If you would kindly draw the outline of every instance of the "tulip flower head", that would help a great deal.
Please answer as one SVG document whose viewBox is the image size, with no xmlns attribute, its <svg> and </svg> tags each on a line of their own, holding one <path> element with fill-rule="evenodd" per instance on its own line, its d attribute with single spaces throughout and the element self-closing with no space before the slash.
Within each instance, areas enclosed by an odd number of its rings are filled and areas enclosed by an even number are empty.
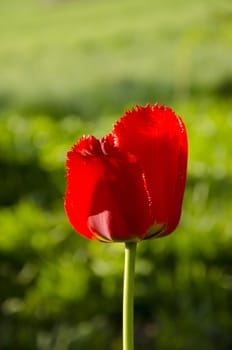
<svg viewBox="0 0 232 350">
<path fill-rule="evenodd" d="M 111 133 L 98 140 L 94 136 L 82 137 L 67 154 L 67 186 L 65 200 L 65 207 L 70 223 L 77 232 L 88 239 L 94 239 L 105 242 L 123 242 L 138 241 L 154 237 L 159 237 L 169 234 L 174 231 L 180 220 L 182 204 L 186 179 L 187 157 L 187 137 L 185 127 L 181 119 L 169 108 L 155 104 L 154 106 L 148 105 L 144 107 L 139 106 L 125 113 L 119 121 L 115 124 Z"/>
</svg>

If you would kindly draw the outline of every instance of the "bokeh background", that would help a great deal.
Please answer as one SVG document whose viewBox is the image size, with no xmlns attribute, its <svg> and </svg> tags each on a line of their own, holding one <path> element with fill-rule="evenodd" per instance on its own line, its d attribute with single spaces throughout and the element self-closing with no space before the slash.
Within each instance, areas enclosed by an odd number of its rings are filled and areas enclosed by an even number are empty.
<svg viewBox="0 0 232 350">
<path fill-rule="evenodd" d="M 189 173 L 181 223 L 175 233 L 163 239 L 139 243 L 136 269 L 135 318 L 136 350 L 154 349 L 165 350 L 226 350 L 232 348 L 232 148 L 232 6 L 231 0 L 161 0 L 52 0 L 0 0 L 0 303 L 0 349 L 5 350 L 75 350 L 121 350 L 121 313 L 123 258 L 123 244 L 104 244 L 88 241 L 76 235 L 66 220 L 63 208 L 63 200 L 65 188 L 64 165 L 67 151 L 82 134 L 104 135 L 124 111 L 134 105 L 159 102 L 171 106 L 185 121 L 189 137 Z"/>
</svg>

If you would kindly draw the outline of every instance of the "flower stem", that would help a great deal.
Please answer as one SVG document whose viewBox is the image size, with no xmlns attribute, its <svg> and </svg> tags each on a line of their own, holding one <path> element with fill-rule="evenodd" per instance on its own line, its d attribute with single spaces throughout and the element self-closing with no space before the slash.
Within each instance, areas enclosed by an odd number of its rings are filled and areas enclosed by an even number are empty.
<svg viewBox="0 0 232 350">
<path fill-rule="evenodd" d="M 134 350 L 134 282 L 135 268 L 136 246 L 136 242 L 129 242 L 125 244 L 125 254 L 124 277 L 123 301 L 123 350 Z"/>
</svg>

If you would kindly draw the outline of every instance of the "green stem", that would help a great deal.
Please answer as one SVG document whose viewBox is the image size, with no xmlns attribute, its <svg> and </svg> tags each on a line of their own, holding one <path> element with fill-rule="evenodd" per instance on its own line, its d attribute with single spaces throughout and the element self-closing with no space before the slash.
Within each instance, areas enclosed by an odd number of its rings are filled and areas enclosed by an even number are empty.
<svg viewBox="0 0 232 350">
<path fill-rule="evenodd" d="M 135 242 L 125 243 L 125 254 L 124 277 L 123 301 L 123 350 L 134 350 L 134 282 L 135 268 L 136 246 Z"/>
</svg>

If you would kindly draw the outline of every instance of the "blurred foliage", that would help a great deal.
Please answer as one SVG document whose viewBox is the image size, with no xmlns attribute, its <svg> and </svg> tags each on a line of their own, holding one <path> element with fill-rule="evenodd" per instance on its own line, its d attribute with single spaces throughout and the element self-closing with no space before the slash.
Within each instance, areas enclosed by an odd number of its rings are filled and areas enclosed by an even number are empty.
<svg viewBox="0 0 232 350">
<path fill-rule="evenodd" d="M 160 2 L 149 0 L 87 0 L 69 1 L 1 0 L 0 5 L 0 185 L 0 348 L 4 350 L 52 350 L 121 349 L 121 313 L 123 258 L 123 245 L 90 242 L 76 235 L 68 223 L 63 210 L 63 200 L 65 188 L 65 153 L 81 135 L 91 133 L 99 136 L 109 131 L 113 122 L 129 107 L 137 103 L 158 102 L 170 105 L 183 117 L 188 129 L 190 153 L 189 158 L 189 174 L 181 224 L 175 233 L 163 239 L 143 242 L 138 247 L 135 311 L 136 327 L 136 349 L 184 350 L 229 350 L 232 346 L 232 201 L 232 145 L 231 141 L 232 119 L 232 7 L 230 1 L 198 0 L 194 2 L 164 0 Z"/>
</svg>

